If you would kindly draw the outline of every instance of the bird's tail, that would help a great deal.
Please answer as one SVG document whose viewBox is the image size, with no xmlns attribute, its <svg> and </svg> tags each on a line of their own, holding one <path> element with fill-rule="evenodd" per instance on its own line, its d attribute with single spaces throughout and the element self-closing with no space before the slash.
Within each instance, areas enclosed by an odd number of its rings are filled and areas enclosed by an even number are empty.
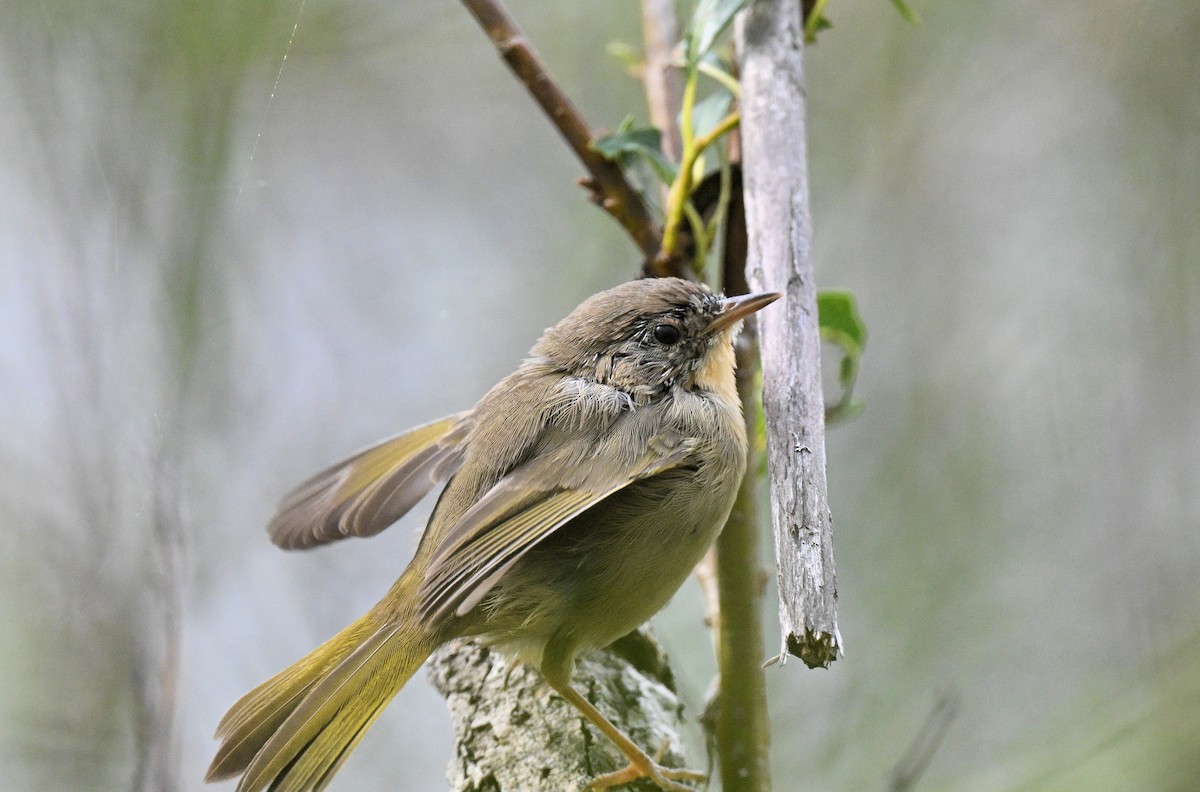
<svg viewBox="0 0 1200 792">
<path fill-rule="evenodd" d="M 323 789 L 385 707 L 430 654 L 435 643 L 413 624 L 383 622 L 372 613 L 368 613 L 299 661 L 243 696 L 222 719 L 215 735 L 223 741 L 205 777 L 208 782 L 242 775 L 237 792 L 256 792 L 267 787 L 279 792 Z"/>
</svg>

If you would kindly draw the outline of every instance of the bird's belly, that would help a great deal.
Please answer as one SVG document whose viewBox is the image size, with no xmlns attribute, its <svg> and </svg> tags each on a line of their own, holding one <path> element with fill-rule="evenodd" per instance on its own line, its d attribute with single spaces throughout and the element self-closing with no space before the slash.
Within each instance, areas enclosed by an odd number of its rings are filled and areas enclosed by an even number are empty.
<svg viewBox="0 0 1200 792">
<path fill-rule="evenodd" d="M 664 606 L 712 544 L 729 514 L 737 483 L 722 481 L 701 486 L 694 472 L 681 471 L 630 486 L 580 516 L 533 549 L 505 575 L 483 605 L 487 614 L 483 637 L 525 661 L 538 664 L 543 646 L 554 635 L 559 642 L 568 636 L 577 653 L 605 646 L 643 623 Z"/>
</svg>

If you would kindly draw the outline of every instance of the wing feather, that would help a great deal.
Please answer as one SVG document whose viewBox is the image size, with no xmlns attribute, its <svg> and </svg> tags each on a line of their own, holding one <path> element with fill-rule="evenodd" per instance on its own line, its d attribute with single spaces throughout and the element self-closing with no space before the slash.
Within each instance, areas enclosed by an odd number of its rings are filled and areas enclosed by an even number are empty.
<svg viewBox="0 0 1200 792">
<path fill-rule="evenodd" d="M 693 441 L 656 438 L 636 463 L 615 474 L 600 469 L 597 475 L 575 487 L 566 489 L 550 488 L 541 483 L 552 479 L 542 467 L 546 458 L 516 468 L 498 482 L 446 534 L 435 550 L 419 591 L 419 608 L 427 618 L 437 622 L 453 613 L 461 616 L 473 609 L 513 565 L 534 546 L 579 515 L 633 482 L 659 474 L 682 463 L 695 447 Z"/>
<path fill-rule="evenodd" d="M 462 462 L 463 444 L 470 426 L 470 413 L 459 413 L 418 427 L 356 453 L 307 480 L 286 496 L 268 527 L 272 542 L 286 549 L 306 548 L 351 536 L 371 536 L 391 525 L 416 504 L 436 484 L 452 475 Z"/>
</svg>

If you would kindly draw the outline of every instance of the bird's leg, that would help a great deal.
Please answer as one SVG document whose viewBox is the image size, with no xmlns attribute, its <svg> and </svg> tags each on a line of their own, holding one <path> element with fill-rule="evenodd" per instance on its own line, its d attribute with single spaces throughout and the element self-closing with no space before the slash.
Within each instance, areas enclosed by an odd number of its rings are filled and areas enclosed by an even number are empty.
<svg viewBox="0 0 1200 792">
<path fill-rule="evenodd" d="M 567 682 L 554 678 L 559 675 L 545 674 L 547 681 L 555 691 L 574 706 L 589 720 L 626 756 L 630 763 L 623 769 L 594 778 L 585 789 L 589 792 L 598 792 L 629 783 L 640 778 L 647 778 L 668 792 L 694 792 L 693 788 L 676 781 L 704 781 L 708 776 L 694 771 L 661 766 L 600 712 L 597 708 Z"/>
</svg>

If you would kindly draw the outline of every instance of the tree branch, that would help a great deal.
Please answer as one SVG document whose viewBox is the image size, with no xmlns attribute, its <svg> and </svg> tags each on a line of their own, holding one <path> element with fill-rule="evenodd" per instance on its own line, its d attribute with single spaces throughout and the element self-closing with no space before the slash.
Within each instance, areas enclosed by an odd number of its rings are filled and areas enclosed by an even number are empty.
<svg viewBox="0 0 1200 792">
<path fill-rule="evenodd" d="M 435 652 L 428 667 L 431 681 L 448 702 L 456 735 L 456 752 L 448 770 L 451 792 L 559 792 L 581 788 L 597 775 L 622 768 L 628 760 L 569 704 L 552 692 L 539 673 L 523 665 L 510 665 L 502 656 L 474 642 L 461 640 L 448 643 Z M 673 682 L 660 649 L 647 632 L 637 631 L 608 649 L 581 657 L 575 679 L 576 686 L 637 743 L 653 751 L 666 745 L 663 761 L 670 766 L 683 766 L 683 744 L 678 732 L 682 708 L 672 688 Z"/>
<path fill-rule="evenodd" d="M 571 101 L 553 80 L 521 30 L 499 0 L 461 0 L 488 34 L 502 58 L 530 93 L 589 172 L 590 178 L 582 182 L 592 195 L 592 199 L 617 220 L 626 230 L 647 259 L 653 258 L 659 251 L 661 240 L 660 233 L 641 197 L 626 179 L 619 165 L 605 158 L 592 148 L 593 138 L 591 130 Z"/>
<path fill-rule="evenodd" d="M 832 523 L 828 504 L 819 336 L 807 175 L 801 17 L 795 0 L 756 0 L 738 22 L 742 63 L 742 135 L 747 223 L 750 245 L 747 272 L 752 289 L 783 291 L 782 308 L 764 312 L 759 318 L 763 359 L 763 386 L 782 635 L 781 659 L 793 653 L 811 667 L 826 667 L 840 655 L 841 643 L 836 620 L 836 581 L 832 548 Z"/>
</svg>

